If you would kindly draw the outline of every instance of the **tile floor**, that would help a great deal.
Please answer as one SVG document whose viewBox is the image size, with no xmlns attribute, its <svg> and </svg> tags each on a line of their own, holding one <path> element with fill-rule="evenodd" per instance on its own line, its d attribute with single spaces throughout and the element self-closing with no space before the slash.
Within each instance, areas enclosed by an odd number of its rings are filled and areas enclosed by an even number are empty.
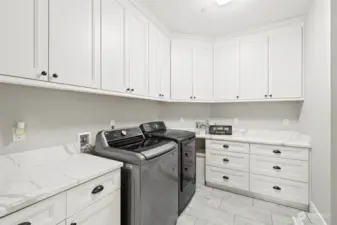
<svg viewBox="0 0 337 225">
<path fill-rule="evenodd" d="M 197 184 L 197 190 L 195 195 L 191 202 L 182 215 L 178 219 L 177 225 L 292 225 L 293 224 L 292 216 L 296 216 L 301 211 L 283 206 L 235 194 L 207 187 L 201 184 Z M 305 225 L 310 225 L 315 224 L 308 217 L 304 222 Z"/>
</svg>

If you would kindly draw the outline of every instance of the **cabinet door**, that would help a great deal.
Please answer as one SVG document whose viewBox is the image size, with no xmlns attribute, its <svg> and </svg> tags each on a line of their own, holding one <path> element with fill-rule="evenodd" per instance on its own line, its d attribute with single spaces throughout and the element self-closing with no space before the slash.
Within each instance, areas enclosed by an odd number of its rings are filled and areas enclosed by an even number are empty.
<svg viewBox="0 0 337 225">
<path fill-rule="evenodd" d="M 164 35 L 162 35 L 160 47 L 159 57 L 160 59 L 160 76 L 161 90 L 162 98 L 166 99 L 170 99 L 171 83 L 171 51 L 170 53 L 171 46 L 170 39 Z"/>
<path fill-rule="evenodd" d="M 171 53 L 171 98 L 177 100 L 191 100 L 193 93 L 193 42 L 186 40 L 172 40 Z"/>
<path fill-rule="evenodd" d="M 101 17 L 101 52 L 102 56 L 101 61 L 102 65 L 101 72 L 101 85 L 102 89 L 121 92 L 125 92 L 129 85 L 124 72 L 124 8 L 115 0 L 102 0 Z"/>
<path fill-rule="evenodd" d="M 33 79 L 48 80 L 47 74 L 48 70 L 48 1 L 44 0 L 0 0 L 0 28 L 1 32 L 0 39 L 0 74 L 15 76 Z"/>
<path fill-rule="evenodd" d="M 75 215 L 67 220 L 67 225 L 75 224 L 86 225 L 120 225 L 120 189 L 118 191 L 108 196 L 103 199 L 80 212 Z"/>
<path fill-rule="evenodd" d="M 126 12 L 126 68 L 130 81 L 130 87 L 134 94 L 148 96 L 148 21 L 138 12 L 131 9 Z"/>
<path fill-rule="evenodd" d="M 242 99 L 263 99 L 268 93 L 268 38 L 266 34 L 259 34 L 242 38 L 240 42 L 240 96 L 238 96 Z"/>
<path fill-rule="evenodd" d="M 213 59 L 213 44 L 205 42 L 194 42 L 193 58 L 193 87 L 193 95 L 195 100 L 213 100 L 213 64 L 214 66 Z"/>
<path fill-rule="evenodd" d="M 269 91 L 270 97 L 275 98 L 297 98 L 302 97 L 302 71 L 303 65 L 302 36 L 302 26 L 297 25 L 276 30 L 270 33 L 270 47 L 269 51 L 270 63 L 269 86 Z"/>
<path fill-rule="evenodd" d="M 157 98 L 161 97 L 160 82 L 160 67 L 161 59 L 159 58 L 160 54 L 160 41 L 161 35 L 159 30 L 152 23 L 149 28 L 149 96 Z"/>
<path fill-rule="evenodd" d="M 99 42 L 99 38 L 96 38 L 96 28 L 99 34 L 97 23 L 100 20 L 96 17 L 96 13 L 101 8 L 97 4 L 100 0 L 50 0 L 50 36 L 49 45 L 50 67 L 50 80 L 54 82 L 89 87 L 95 87 L 96 78 L 95 75 L 100 75 L 95 72 L 95 48 L 97 47 L 95 42 Z"/>
<path fill-rule="evenodd" d="M 66 195 L 67 194 L 63 193 L 58 195 L 42 201 L 19 211 L 15 213 L 9 215 L 1 219 L 0 220 L 0 225 L 17 225 L 21 224 L 44 225 L 54 225 L 58 224 L 66 219 Z"/>
<path fill-rule="evenodd" d="M 239 42 L 236 40 L 222 43 L 216 43 L 214 49 L 214 100 L 229 100 L 236 99 L 239 94 Z"/>
</svg>

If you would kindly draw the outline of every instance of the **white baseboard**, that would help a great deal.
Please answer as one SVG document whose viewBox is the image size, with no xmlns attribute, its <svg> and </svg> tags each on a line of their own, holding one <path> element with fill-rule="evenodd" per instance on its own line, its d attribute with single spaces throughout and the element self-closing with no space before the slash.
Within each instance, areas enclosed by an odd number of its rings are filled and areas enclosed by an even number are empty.
<svg viewBox="0 0 337 225">
<path fill-rule="evenodd" d="M 328 218 L 324 218 L 324 217 L 320 212 L 313 202 L 311 200 L 310 205 L 310 213 L 307 215 L 311 218 L 308 218 L 312 221 L 310 222 L 315 222 L 314 224 L 316 225 L 316 222 L 318 225 L 322 224 L 320 225 L 328 225 L 327 221 L 325 220 L 329 220 L 329 216 L 326 217 Z M 314 221 L 311 220 L 316 220 Z"/>
</svg>

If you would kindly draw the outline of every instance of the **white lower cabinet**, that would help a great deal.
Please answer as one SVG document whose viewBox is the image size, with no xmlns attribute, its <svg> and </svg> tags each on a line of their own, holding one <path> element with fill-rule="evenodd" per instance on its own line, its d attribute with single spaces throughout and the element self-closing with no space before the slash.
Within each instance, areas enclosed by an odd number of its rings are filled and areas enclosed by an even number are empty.
<svg viewBox="0 0 337 225">
<path fill-rule="evenodd" d="M 206 182 L 224 187 L 236 188 L 237 189 L 249 191 L 249 173 L 238 171 L 228 169 L 224 169 L 220 168 L 207 166 L 206 169 Z"/>
<path fill-rule="evenodd" d="M 0 220 L 0 225 L 15 225 L 29 223 L 33 225 L 35 224 L 42 225 L 55 225 L 66 219 L 66 195 L 67 194 L 63 193 L 36 204 L 30 207 L 24 209 L 16 213 L 10 215 Z"/>
<path fill-rule="evenodd" d="M 75 225 L 120 225 L 120 169 L 119 169 L 88 182 L 80 185 L 74 188 L 28 207 L 10 215 L 0 219 L 0 225 L 18 225 L 22 224 L 41 225 Z"/>
<path fill-rule="evenodd" d="M 67 225 L 71 225 L 75 224 L 82 225 L 120 225 L 120 189 L 118 191 L 105 197 L 105 198 L 83 210 L 67 220 Z"/>
<path fill-rule="evenodd" d="M 242 143 L 238 143 L 218 140 L 206 140 L 206 184 L 213 187 L 233 190 L 242 191 L 251 196 L 258 197 L 286 205 L 299 208 L 304 210 L 308 210 L 309 202 L 309 149 L 279 146 Z"/>
<path fill-rule="evenodd" d="M 252 192 L 266 196 L 269 196 L 277 200 L 282 201 L 287 201 L 295 203 L 299 203 L 305 205 L 307 205 L 309 201 L 308 184 L 306 183 L 290 181 L 285 179 L 276 178 L 259 175 L 251 174 L 250 189 Z"/>
</svg>

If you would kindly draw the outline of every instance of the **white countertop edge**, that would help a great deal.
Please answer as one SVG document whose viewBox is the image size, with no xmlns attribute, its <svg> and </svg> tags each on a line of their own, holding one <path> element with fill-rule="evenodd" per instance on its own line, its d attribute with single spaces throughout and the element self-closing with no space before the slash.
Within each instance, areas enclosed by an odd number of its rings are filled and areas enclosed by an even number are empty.
<svg viewBox="0 0 337 225">
<path fill-rule="evenodd" d="M 222 136 L 206 134 L 196 134 L 196 138 L 200 139 L 217 140 L 237 142 L 247 143 L 254 144 L 274 145 L 280 146 L 291 147 L 304 148 L 311 149 L 311 148 L 310 144 L 304 143 L 292 143 L 280 141 L 272 141 L 267 139 L 261 140 L 254 140 L 250 138 L 240 137 L 226 136 Z"/>
</svg>

